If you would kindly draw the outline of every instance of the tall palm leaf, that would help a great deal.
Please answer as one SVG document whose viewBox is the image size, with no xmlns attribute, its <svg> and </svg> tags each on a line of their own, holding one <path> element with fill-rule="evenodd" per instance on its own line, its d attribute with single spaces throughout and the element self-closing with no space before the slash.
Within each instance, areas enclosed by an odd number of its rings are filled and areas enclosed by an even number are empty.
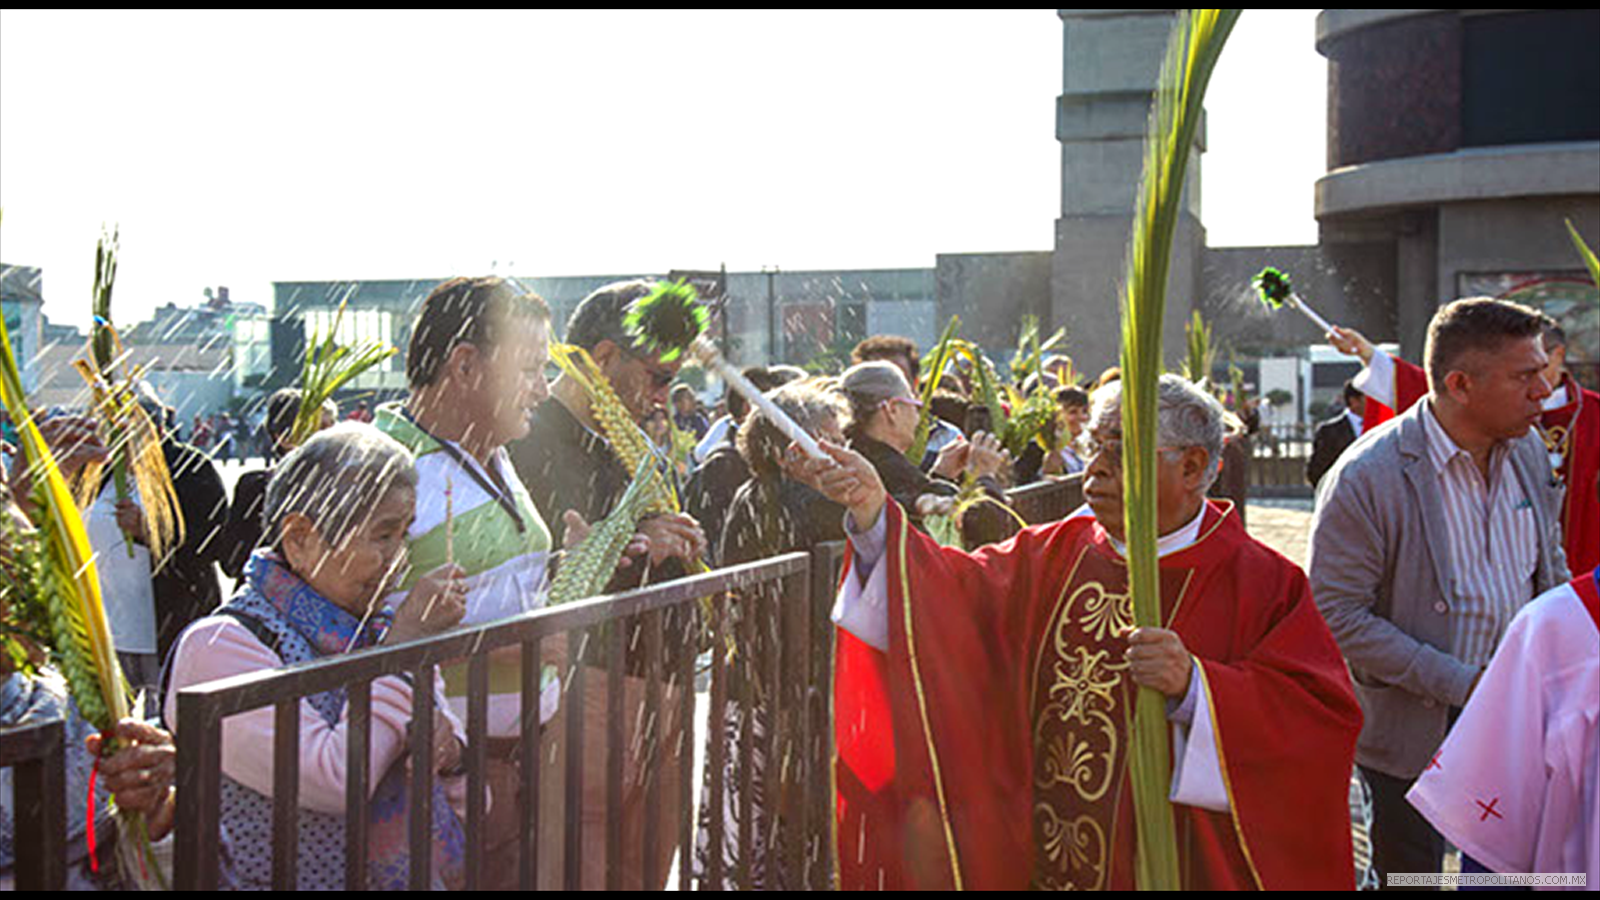
<svg viewBox="0 0 1600 900">
<path fill-rule="evenodd" d="M 1573 225 L 1569 218 L 1565 223 L 1570 237 L 1578 253 L 1583 260 L 1596 286 L 1600 288 L 1600 259 L 1586 243 Z"/>
<path fill-rule="evenodd" d="M 1191 320 L 1185 327 L 1187 354 L 1182 367 L 1182 373 L 1186 379 L 1197 384 L 1209 380 L 1215 361 L 1216 350 L 1212 342 L 1212 327 L 1204 321 L 1199 310 L 1195 310 Z"/>
<path fill-rule="evenodd" d="M 960 326 L 959 316 L 952 316 L 928 360 L 922 380 L 921 403 L 918 421 L 913 442 L 906 452 L 906 457 L 915 464 L 920 464 L 926 450 L 934 418 L 932 401 L 949 362 L 954 354 L 957 334 Z"/>
<path fill-rule="evenodd" d="M 1157 554 L 1156 456 L 1158 443 L 1157 390 L 1163 364 L 1161 338 L 1172 239 L 1179 215 L 1187 163 L 1201 115 L 1205 89 L 1226 40 L 1238 18 L 1239 10 L 1186 10 L 1177 15 L 1152 108 L 1145 148 L 1145 160 L 1128 254 L 1122 310 L 1122 421 L 1125 527 L 1135 622 L 1142 627 L 1163 627 Z M 1174 823 L 1167 795 L 1170 778 L 1170 753 L 1163 697 L 1152 689 L 1140 688 L 1131 734 L 1131 762 L 1137 832 L 1136 877 L 1140 889 L 1178 889 L 1179 883 Z"/>
</svg>

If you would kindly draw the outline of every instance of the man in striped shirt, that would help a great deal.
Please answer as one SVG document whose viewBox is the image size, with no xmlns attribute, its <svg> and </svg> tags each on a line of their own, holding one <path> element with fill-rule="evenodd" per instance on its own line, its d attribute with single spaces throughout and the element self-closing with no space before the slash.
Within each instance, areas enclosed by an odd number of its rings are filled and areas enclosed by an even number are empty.
<svg viewBox="0 0 1600 900">
<path fill-rule="evenodd" d="M 1366 717 L 1356 757 L 1373 795 L 1373 864 L 1381 874 L 1438 872 L 1442 855 L 1442 840 L 1404 800 L 1404 793 L 1430 763 L 1449 725 L 1467 700 L 1512 618 L 1531 598 L 1568 580 L 1556 513 L 1560 503 L 1535 426 L 1551 388 L 1540 375 L 1545 363 L 1539 313 L 1516 304 L 1475 297 L 1441 307 L 1430 324 L 1425 355 L 1430 391 L 1425 401 L 1364 436 L 1347 451 L 1319 487 L 1309 560 L 1313 594 L 1350 666 Z"/>
</svg>

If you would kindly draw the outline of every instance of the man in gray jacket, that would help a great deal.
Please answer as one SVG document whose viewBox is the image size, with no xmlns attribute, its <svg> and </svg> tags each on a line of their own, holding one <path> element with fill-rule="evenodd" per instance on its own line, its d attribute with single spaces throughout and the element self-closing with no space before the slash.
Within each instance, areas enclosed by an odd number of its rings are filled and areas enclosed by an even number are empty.
<svg viewBox="0 0 1600 900">
<path fill-rule="evenodd" d="M 1310 550 L 1310 575 L 1315 599 L 1350 666 L 1366 720 L 1357 745 L 1357 762 L 1373 794 L 1373 863 L 1378 872 L 1440 872 L 1443 841 L 1403 798 L 1413 781 L 1431 764 L 1453 718 L 1464 705 L 1511 619 L 1525 602 L 1569 579 L 1559 531 L 1559 496 L 1541 440 L 1531 430 L 1551 389 L 1539 374 L 1545 363 L 1538 312 L 1516 304 L 1475 297 L 1441 307 L 1430 324 L 1425 354 L 1430 393 L 1402 415 L 1365 435 L 1345 453 L 1319 486 Z"/>
</svg>

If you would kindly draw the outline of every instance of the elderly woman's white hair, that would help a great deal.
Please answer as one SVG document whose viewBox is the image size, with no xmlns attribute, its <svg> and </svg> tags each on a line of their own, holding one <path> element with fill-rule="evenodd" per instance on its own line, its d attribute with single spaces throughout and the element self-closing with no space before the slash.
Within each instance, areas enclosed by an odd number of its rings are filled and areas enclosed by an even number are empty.
<svg viewBox="0 0 1600 900">
<path fill-rule="evenodd" d="M 1178 375 L 1169 373 L 1161 376 L 1158 387 L 1158 412 L 1159 446 L 1170 448 L 1201 447 L 1208 455 L 1206 477 L 1201 491 L 1208 490 L 1220 472 L 1224 444 L 1243 430 L 1238 418 L 1226 410 L 1213 395 Z M 1097 389 L 1091 397 L 1091 413 L 1086 433 L 1112 428 L 1120 432 L 1122 382 L 1119 378 Z"/>
<path fill-rule="evenodd" d="M 418 478 L 413 457 L 403 445 L 369 425 L 356 422 L 343 422 L 316 434 L 286 456 L 276 467 L 265 494 L 263 515 L 269 540 L 276 545 L 285 516 L 296 513 L 306 516 L 323 540 L 336 547 L 358 528 L 365 517 L 396 487 L 416 488 Z"/>
</svg>

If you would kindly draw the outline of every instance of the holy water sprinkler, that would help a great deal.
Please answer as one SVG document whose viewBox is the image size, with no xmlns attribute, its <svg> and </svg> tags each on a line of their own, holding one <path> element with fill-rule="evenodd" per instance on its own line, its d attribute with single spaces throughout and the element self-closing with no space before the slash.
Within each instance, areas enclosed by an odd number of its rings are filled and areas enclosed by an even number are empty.
<svg viewBox="0 0 1600 900">
<path fill-rule="evenodd" d="M 648 294 L 629 305 L 623 326 L 639 347 L 658 353 L 663 362 L 669 362 L 686 352 L 717 374 L 763 413 L 788 438 L 798 444 L 807 455 L 820 460 L 831 459 L 810 435 L 729 363 L 706 335 L 709 313 L 698 301 L 697 291 L 684 280 L 673 283 L 661 282 Z"/>
<path fill-rule="evenodd" d="M 1294 293 L 1288 274 L 1268 266 L 1253 278 L 1252 283 L 1262 303 L 1275 311 L 1286 304 L 1302 313 L 1325 334 L 1334 331 L 1333 326 L 1313 310 Z"/>
</svg>

